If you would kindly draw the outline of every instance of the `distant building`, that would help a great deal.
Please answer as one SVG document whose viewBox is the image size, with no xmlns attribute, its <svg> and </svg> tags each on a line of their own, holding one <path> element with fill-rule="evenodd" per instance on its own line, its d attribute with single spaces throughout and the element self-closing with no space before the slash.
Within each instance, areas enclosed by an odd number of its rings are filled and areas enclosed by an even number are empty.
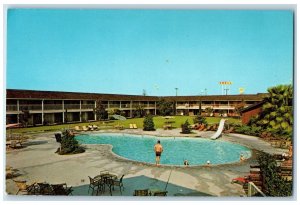
<svg viewBox="0 0 300 205">
<path fill-rule="evenodd" d="M 222 115 L 234 117 L 239 115 L 235 111 L 236 105 L 243 102 L 246 108 L 260 102 L 266 94 L 232 95 L 219 95 L 197 96 L 153 96 L 110 94 L 86 93 L 68 92 L 46 91 L 26 90 L 6 89 L 6 124 L 20 123 L 20 116 L 24 110 L 28 110 L 30 114 L 29 119 L 29 125 L 57 124 L 81 122 L 96 121 L 96 116 L 93 109 L 96 107 L 97 100 L 101 100 L 102 103 L 107 110 L 114 109 L 118 109 L 123 112 L 124 116 L 128 118 L 132 117 L 137 105 L 142 106 L 149 114 L 158 115 L 157 103 L 161 98 L 175 103 L 175 110 L 177 115 L 198 115 L 200 103 L 202 112 L 207 108 L 212 108 L 213 111 L 212 116 L 218 116 Z"/>
<path fill-rule="evenodd" d="M 259 102 L 250 106 L 246 107 L 247 108 L 242 109 L 241 114 L 242 112 L 242 122 L 243 124 L 247 124 L 250 120 L 251 118 L 256 116 L 258 115 L 260 115 L 258 114 L 262 112 L 262 107 L 265 102 L 264 101 L 260 101 L 262 102 Z"/>
</svg>

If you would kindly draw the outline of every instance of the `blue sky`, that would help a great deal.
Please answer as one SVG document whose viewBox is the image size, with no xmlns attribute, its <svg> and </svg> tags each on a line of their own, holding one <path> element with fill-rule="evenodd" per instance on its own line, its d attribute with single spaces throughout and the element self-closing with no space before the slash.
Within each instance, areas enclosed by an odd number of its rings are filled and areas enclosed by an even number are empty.
<svg viewBox="0 0 300 205">
<path fill-rule="evenodd" d="M 292 11 L 202 10 L 116 10 L 26 9 L 9 9 L 7 19 L 7 47 L 6 86 L 12 89 L 24 89 L 125 94 L 142 94 L 144 89 L 148 95 L 175 95 L 175 88 L 178 88 L 178 95 L 200 95 L 206 89 L 207 95 L 217 95 L 223 93 L 219 81 L 233 81 L 229 94 L 238 94 L 241 87 L 245 88 L 245 93 L 252 94 L 266 92 L 267 88 L 279 84 L 291 83 L 293 78 L 293 15 Z"/>
</svg>

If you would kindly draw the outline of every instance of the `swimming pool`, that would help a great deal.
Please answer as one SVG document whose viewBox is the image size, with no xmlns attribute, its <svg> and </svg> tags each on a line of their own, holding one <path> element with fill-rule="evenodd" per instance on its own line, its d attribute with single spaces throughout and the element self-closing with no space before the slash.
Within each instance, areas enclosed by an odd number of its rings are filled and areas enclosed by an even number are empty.
<svg viewBox="0 0 300 205">
<path fill-rule="evenodd" d="M 118 155 L 131 160 L 155 164 L 155 156 L 153 148 L 159 138 L 164 149 L 161 158 L 161 164 L 170 165 L 183 165 L 183 160 L 188 160 L 190 165 L 204 165 L 209 160 L 213 164 L 221 164 L 238 162 L 241 154 L 243 154 L 245 158 L 251 157 L 251 150 L 246 147 L 236 144 L 219 140 L 214 140 L 197 138 L 175 137 L 161 137 L 124 134 L 100 133 L 102 134 L 82 135 L 76 136 L 76 139 L 83 144 L 111 144 L 113 147 L 112 151 Z"/>
</svg>

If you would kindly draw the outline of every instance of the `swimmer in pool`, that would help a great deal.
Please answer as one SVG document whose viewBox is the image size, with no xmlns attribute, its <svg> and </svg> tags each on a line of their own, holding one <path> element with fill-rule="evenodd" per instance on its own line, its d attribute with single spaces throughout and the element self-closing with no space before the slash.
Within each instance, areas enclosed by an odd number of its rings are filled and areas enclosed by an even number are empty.
<svg viewBox="0 0 300 205">
<path fill-rule="evenodd" d="M 154 147 L 154 151 L 156 156 L 156 166 L 159 166 L 160 162 L 161 153 L 163 152 L 163 148 L 161 144 L 160 145 L 160 140 L 158 140 Z"/>
</svg>

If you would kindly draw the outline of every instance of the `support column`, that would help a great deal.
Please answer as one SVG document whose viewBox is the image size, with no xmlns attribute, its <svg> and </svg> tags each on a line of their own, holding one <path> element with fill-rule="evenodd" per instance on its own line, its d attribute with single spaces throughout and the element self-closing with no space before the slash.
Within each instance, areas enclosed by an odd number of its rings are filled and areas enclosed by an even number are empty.
<svg viewBox="0 0 300 205">
<path fill-rule="evenodd" d="M 62 107 L 63 113 L 62 111 L 63 117 L 63 123 L 65 123 L 65 113 L 64 104 L 64 100 L 62 100 Z"/>
<path fill-rule="evenodd" d="M 94 107 L 96 111 L 97 104 L 97 101 L 95 100 Z M 97 120 L 97 116 L 95 111 L 94 113 L 94 117 L 95 121 Z"/>
<path fill-rule="evenodd" d="M 81 106 L 81 100 L 79 101 L 80 103 L 80 122 L 82 122 L 82 118 L 81 113 L 82 115 Z"/>
<path fill-rule="evenodd" d="M 154 107 L 155 109 L 154 112 L 155 110 L 154 114 L 157 115 L 156 106 L 156 100 L 154 106 L 156 107 Z"/>
<path fill-rule="evenodd" d="M 42 123 L 44 126 L 44 99 L 42 99 Z"/>
<path fill-rule="evenodd" d="M 20 108 L 19 104 L 19 100 L 17 100 L 17 114 L 18 112 L 17 117 L 17 123 L 20 123 L 20 119 L 18 118 L 20 118 L 19 114 Z"/>
</svg>

